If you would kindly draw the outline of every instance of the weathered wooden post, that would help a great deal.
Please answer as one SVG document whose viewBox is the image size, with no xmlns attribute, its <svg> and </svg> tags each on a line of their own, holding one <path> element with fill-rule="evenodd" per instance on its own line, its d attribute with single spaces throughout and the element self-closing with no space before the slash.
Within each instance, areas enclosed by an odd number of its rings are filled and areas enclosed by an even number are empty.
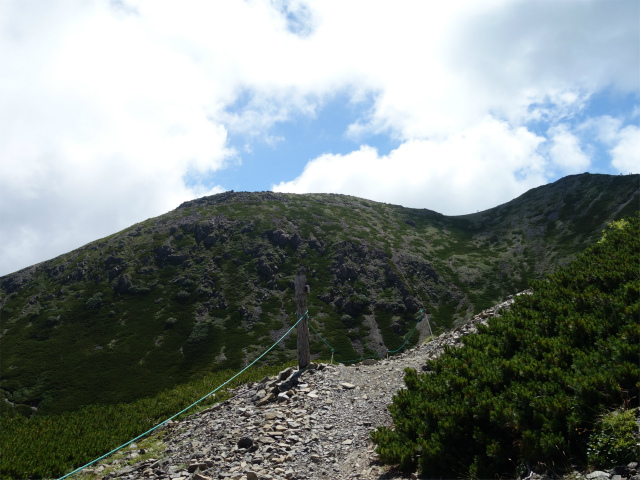
<svg viewBox="0 0 640 480">
<path fill-rule="evenodd" d="M 297 324 L 297 346 L 299 369 L 307 367 L 310 363 L 309 330 L 307 317 L 306 316 Z M 297 275 L 295 278 L 295 293 L 297 318 L 299 318 L 306 314 L 307 310 L 307 300 L 306 275 Z"/>
</svg>

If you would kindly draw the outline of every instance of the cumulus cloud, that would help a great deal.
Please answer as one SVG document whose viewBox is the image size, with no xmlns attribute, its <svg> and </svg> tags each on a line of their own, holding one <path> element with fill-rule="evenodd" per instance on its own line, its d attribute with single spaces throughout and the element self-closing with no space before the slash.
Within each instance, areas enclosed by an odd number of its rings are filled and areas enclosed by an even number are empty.
<svg viewBox="0 0 640 480">
<path fill-rule="evenodd" d="M 582 135 L 587 136 L 591 135 L 604 144 L 611 159 L 611 165 L 617 172 L 625 174 L 630 173 L 638 173 L 640 164 L 640 128 L 635 124 L 625 124 L 625 118 L 616 118 L 609 115 L 604 115 L 598 117 L 590 118 L 578 127 L 577 129 Z M 637 116 L 634 110 L 631 116 L 631 121 Z"/>
<path fill-rule="evenodd" d="M 588 164 L 586 153 L 570 128 L 549 131 L 549 141 L 526 130 L 526 121 L 541 120 L 561 126 L 583 110 L 592 93 L 607 87 L 619 92 L 637 91 L 639 2 L 585 0 L 527 2 L 506 0 L 430 2 L 403 0 L 397 2 L 273 0 L 212 2 L 205 0 L 74 0 L 37 3 L 9 0 L 0 3 L 0 159 L 3 171 L 0 181 L 0 275 L 44 259 L 168 210 L 190 198 L 225 189 L 215 181 L 215 174 L 230 164 L 241 165 L 243 151 L 251 151 L 251 141 L 244 147 L 229 145 L 231 132 L 277 145 L 288 140 L 272 133 L 273 126 L 301 115 L 311 118 L 338 92 L 346 92 L 353 102 L 367 103 L 365 111 L 344 133 L 363 142 L 363 148 L 348 154 L 313 158 L 295 180 L 278 184 L 277 189 L 340 191 L 380 200 L 459 213 L 490 207 L 545 181 L 554 167 L 569 172 Z M 632 156 L 634 130 L 615 126 L 610 146 L 614 167 L 626 169 Z M 393 137 L 401 146 L 385 157 L 366 145 L 366 139 L 373 134 Z"/>
<path fill-rule="evenodd" d="M 633 125 L 629 125 L 620 131 L 618 136 L 616 145 L 611 149 L 612 165 L 621 173 L 640 173 L 640 127 Z"/>
<path fill-rule="evenodd" d="M 584 172 L 589 166 L 591 162 L 588 156 L 582 151 L 578 137 L 569 131 L 566 125 L 557 125 L 550 129 L 549 134 L 551 138 L 550 156 L 554 165 L 560 168 L 563 173 L 570 174 Z"/>
<path fill-rule="evenodd" d="M 381 156 L 371 147 L 363 146 L 357 151 L 344 155 L 323 155 L 309 162 L 300 176 L 294 180 L 273 186 L 274 191 L 300 193 L 307 192 L 329 192 L 349 194 L 417 208 L 428 208 L 450 215 L 465 214 L 493 207 L 545 182 L 544 169 L 545 161 L 537 152 L 539 145 L 545 140 L 522 128 L 512 128 L 506 123 L 488 117 L 480 124 L 444 140 L 410 140 L 388 154 Z"/>
</svg>

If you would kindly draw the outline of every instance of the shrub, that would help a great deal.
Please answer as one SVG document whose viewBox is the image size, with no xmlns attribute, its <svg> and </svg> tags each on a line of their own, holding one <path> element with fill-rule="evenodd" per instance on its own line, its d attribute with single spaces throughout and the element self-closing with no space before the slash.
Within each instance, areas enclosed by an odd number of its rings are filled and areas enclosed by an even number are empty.
<svg viewBox="0 0 640 480">
<path fill-rule="evenodd" d="M 590 465 L 596 468 L 608 468 L 623 465 L 640 458 L 640 437 L 637 420 L 638 409 L 624 410 L 615 410 L 601 416 L 596 423 L 594 431 L 590 436 L 588 450 L 588 457 Z"/>
<path fill-rule="evenodd" d="M 96 293 L 85 302 L 85 307 L 88 309 L 100 309 L 102 306 L 102 300 L 103 294 L 101 293 Z"/>
<path fill-rule="evenodd" d="M 209 330 L 210 323 L 207 321 L 201 321 L 203 322 L 196 323 L 193 328 L 188 338 L 188 343 L 192 344 L 197 343 L 203 340 L 207 337 Z"/>
<path fill-rule="evenodd" d="M 174 326 L 177 322 L 177 318 L 173 317 L 170 317 L 165 320 L 165 326 L 166 328 L 170 328 Z"/>
<path fill-rule="evenodd" d="M 640 306 L 640 220 L 635 218 L 607 229 L 605 240 L 589 248 L 571 264 L 542 281 L 533 283 L 533 295 L 520 295 L 508 313 L 490 320 L 488 327 L 480 327 L 477 335 L 465 336 L 463 348 L 448 350 L 431 364 L 432 373 L 419 375 L 412 369 L 404 370 L 407 389 L 397 392 L 389 409 L 396 428 L 380 427 L 372 434 L 380 459 L 410 471 L 417 467 L 426 475 L 495 477 L 516 475 L 529 467 L 539 470 L 562 470 L 573 462 L 586 466 L 588 437 L 580 433 L 591 430 L 600 411 L 617 408 L 623 401 L 625 391 L 638 391 L 640 370 L 636 361 L 640 327 L 637 322 Z"/>
<path fill-rule="evenodd" d="M 145 286 L 137 285 L 132 285 L 129 290 L 130 293 L 137 294 L 143 294 L 151 292 L 151 288 Z"/>
<path fill-rule="evenodd" d="M 189 299 L 190 296 L 188 292 L 184 290 L 180 290 L 177 294 L 176 297 L 179 301 L 183 302 Z"/>
</svg>

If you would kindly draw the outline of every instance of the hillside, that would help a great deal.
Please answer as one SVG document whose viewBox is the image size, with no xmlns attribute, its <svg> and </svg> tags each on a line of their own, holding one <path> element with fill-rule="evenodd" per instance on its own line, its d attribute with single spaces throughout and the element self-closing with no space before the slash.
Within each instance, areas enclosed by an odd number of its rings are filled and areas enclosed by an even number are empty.
<svg viewBox="0 0 640 480">
<path fill-rule="evenodd" d="M 353 359 L 399 347 L 412 325 L 418 310 L 430 311 L 438 333 L 451 327 L 567 263 L 599 236 L 605 224 L 639 210 L 639 175 L 617 176 L 582 174 L 532 190 L 505 205 L 471 215 L 448 217 L 429 210 L 411 209 L 342 195 L 253 193 L 229 192 L 188 202 L 174 210 L 56 258 L 0 278 L 0 392 L 6 399 L 1 408 L 40 414 L 72 411 L 83 405 L 128 401 L 151 395 L 214 370 L 237 369 L 252 359 L 294 320 L 292 278 L 304 272 L 310 285 L 309 312 L 322 334 L 336 350 L 336 359 Z M 295 358 L 295 335 L 273 352 L 272 363 Z M 329 348 L 313 334 L 311 352 L 328 358 Z"/>
</svg>

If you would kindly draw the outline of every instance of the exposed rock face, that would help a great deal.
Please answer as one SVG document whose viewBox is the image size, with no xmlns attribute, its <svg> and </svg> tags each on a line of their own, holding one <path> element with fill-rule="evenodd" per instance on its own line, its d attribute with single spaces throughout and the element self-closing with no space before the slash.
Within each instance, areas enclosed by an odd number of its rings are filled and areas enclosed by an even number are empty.
<svg viewBox="0 0 640 480">
<path fill-rule="evenodd" d="M 132 285 L 131 277 L 127 274 L 123 274 L 117 280 L 113 287 L 114 291 L 122 294 L 127 293 L 131 289 Z"/>
</svg>

